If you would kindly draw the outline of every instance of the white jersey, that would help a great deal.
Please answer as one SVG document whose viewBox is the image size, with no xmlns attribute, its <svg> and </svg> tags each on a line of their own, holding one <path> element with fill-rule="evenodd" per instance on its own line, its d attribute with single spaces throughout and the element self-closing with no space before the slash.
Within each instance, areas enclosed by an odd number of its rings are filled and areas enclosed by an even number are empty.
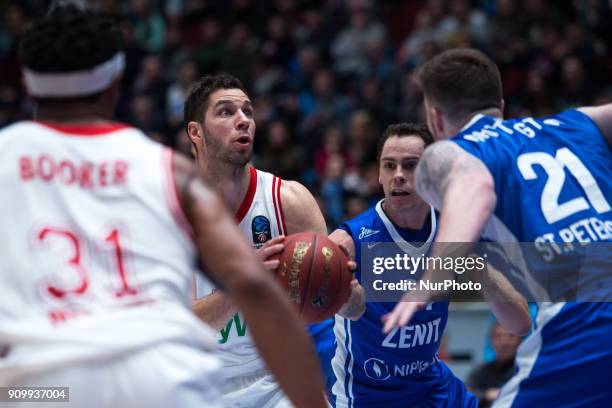
<svg viewBox="0 0 612 408">
<path fill-rule="evenodd" d="M 239 227 L 248 240 L 257 248 L 262 246 L 265 242 L 279 235 L 286 235 L 286 229 L 280 196 L 281 179 L 269 173 L 257 170 L 251 167 L 250 172 L 251 177 L 248 190 L 241 206 L 236 214 L 236 219 L 239 223 Z M 238 313 L 232 317 L 218 335 L 218 347 L 223 363 L 222 376 L 226 383 L 226 392 L 230 393 L 235 390 L 249 385 L 249 380 L 261 379 L 267 372 L 265 363 L 260 356 L 251 338 L 243 316 Z M 196 275 L 196 292 L 198 299 L 212 293 L 214 287 L 206 280 Z M 230 406 L 274 406 L 276 404 L 250 403 L 257 400 L 257 390 L 245 396 L 248 401 L 243 400 L 239 405 L 233 401 L 224 401 Z M 279 387 L 266 377 L 266 386 L 251 388 L 258 388 L 263 391 Z M 261 401 L 266 399 L 262 397 Z"/>
<path fill-rule="evenodd" d="M 214 332 L 193 316 L 189 303 L 189 291 L 196 251 L 188 230 L 188 224 L 181 211 L 172 170 L 172 151 L 148 139 L 140 130 L 120 124 L 58 127 L 36 122 L 22 122 L 0 130 L 0 213 L 1 225 L 0 288 L 0 386 L 17 383 L 24 378 L 74 364 L 100 362 L 160 343 L 177 342 L 202 354 L 214 351 Z"/>
</svg>

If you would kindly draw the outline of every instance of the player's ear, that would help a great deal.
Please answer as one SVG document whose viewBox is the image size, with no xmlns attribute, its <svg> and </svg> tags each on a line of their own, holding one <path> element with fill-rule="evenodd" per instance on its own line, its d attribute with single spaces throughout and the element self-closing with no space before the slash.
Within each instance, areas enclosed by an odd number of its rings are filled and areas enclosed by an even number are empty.
<svg viewBox="0 0 612 408">
<path fill-rule="evenodd" d="M 505 109 L 505 100 L 503 99 L 501 99 L 501 107 L 502 115 Z"/>
<path fill-rule="evenodd" d="M 186 128 L 188 136 L 192 144 L 192 150 L 195 150 L 195 154 L 196 156 L 200 153 L 203 148 L 203 127 L 199 122 L 195 121 L 189 121 Z"/>
<path fill-rule="evenodd" d="M 428 116 L 428 126 L 433 135 L 444 135 L 445 124 L 442 111 L 438 108 L 434 106 L 430 106 Z"/>
</svg>

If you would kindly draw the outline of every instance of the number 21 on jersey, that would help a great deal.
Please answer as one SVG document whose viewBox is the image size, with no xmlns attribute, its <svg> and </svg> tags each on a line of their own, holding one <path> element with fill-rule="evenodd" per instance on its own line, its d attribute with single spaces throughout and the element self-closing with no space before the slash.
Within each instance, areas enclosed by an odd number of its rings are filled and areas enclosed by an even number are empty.
<svg viewBox="0 0 612 408">
<path fill-rule="evenodd" d="M 555 156 L 542 152 L 533 152 L 520 155 L 517 159 L 517 165 L 521 174 L 525 180 L 534 180 L 538 177 L 533 167 L 537 165 L 541 166 L 548 176 L 541 195 L 541 208 L 546 221 L 551 224 L 561 220 L 578 212 L 589 209 L 589 203 L 600 214 L 610 211 L 611 208 L 600 188 L 591 173 L 577 156 L 565 146 L 557 150 Z M 559 204 L 559 196 L 566 178 L 565 167 L 570 172 L 583 189 L 588 201 L 583 197 L 577 197 Z"/>
</svg>

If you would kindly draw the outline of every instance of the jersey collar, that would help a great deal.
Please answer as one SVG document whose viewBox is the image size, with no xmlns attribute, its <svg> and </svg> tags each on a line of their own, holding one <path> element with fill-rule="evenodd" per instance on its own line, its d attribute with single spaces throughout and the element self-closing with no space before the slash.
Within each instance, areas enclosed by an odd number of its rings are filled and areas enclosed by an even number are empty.
<svg viewBox="0 0 612 408">
<path fill-rule="evenodd" d="M 382 207 L 383 199 L 376 204 L 375 210 L 383 222 L 389 234 L 395 243 L 397 245 L 406 253 L 413 257 L 418 256 L 422 254 L 427 253 L 436 233 L 437 223 L 435 211 L 434 207 L 430 205 L 431 217 L 431 229 L 430 234 L 426 242 L 420 247 L 416 247 L 404 240 L 384 211 Z"/>
<path fill-rule="evenodd" d="M 486 115 L 484 115 L 479 113 L 472 116 L 472 118 L 461 128 L 460 132 L 462 132 L 464 131 L 473 125 Z"/>
<path fill-rule="evenodd" d="M 247 191 L 243 200 L 238 210 L 235 215 L 235 219 L 239 225 L 247 213 L 253 201 L 257 187 L 257 170 L 253 167 L 249 166 L 250 178 L 249 185 Z"/>
</svg>

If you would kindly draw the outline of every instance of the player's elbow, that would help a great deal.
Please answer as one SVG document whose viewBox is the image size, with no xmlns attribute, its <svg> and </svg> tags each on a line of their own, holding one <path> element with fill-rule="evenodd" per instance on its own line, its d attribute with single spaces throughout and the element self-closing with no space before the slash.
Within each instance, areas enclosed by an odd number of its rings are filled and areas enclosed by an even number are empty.
<svg viewBox="0 0 612 408">
<path fill-rule="evenodd" d="M 517 327 L 512 332 L 514 335 L 522 337 L 526 336 L 530 333 L 531 329 L 531 322 L 530 320 L 526 320 L 517 325 Z"/>
<path fill-rule="evenodd" d="M 529 334 L 531 330 L 532 326 L 531 316 L 526 302 L 525 301 L 520 313 L 518 313 L 512 324 L 508 325 L 507 330 L 514 335 L 523 337 Z"/>
<path fill-rule="evenodd" d="M 516 336 L 522 337 L 526 336 L 530 333 L 531 329 L 531 322 L 530 318 L 525 319 L 523 318 L 518 318 L 511 322 L 506 322 L 502 325 L 507 332 Z"/>
</svg>

